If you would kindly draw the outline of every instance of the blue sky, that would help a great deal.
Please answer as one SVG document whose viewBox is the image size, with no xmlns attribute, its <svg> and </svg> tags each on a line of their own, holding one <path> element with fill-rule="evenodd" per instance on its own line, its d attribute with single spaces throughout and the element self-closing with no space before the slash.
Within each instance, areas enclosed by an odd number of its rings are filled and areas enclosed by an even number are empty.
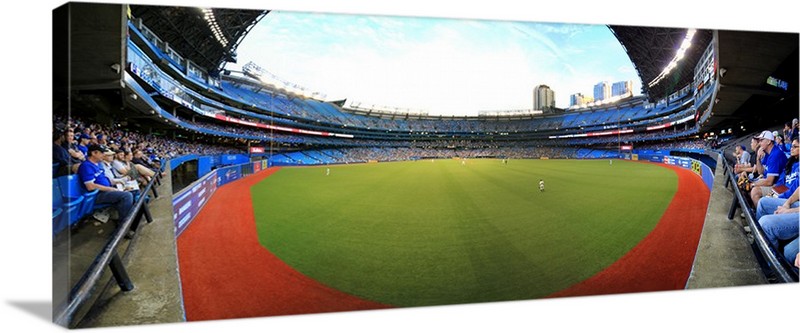
<svg viewBox="0 0 800 333">
<path fill-rule="evenodd" d="M 328 100 L 347 98 L 349 102 L 423 110 L 433 114 L 456 115 L 475 115 L 482 110 L 532 109 L 532 89 L 538 84 L 548 84 L 556 93 L 556 107 L 568 107 L 570 94 L 580 92 L 591 97 L 593 87 L 597 82 L 632 80 L 635 94 L 639 94 L 641 83 L 629 59 L 620 44 L 605 25 L 540 23 L 528 22 L 366 15 L 332 14 L 272 11 L 245 38 L 238 48 L 238 64 L 228 64 L 226 68 L 236 69 L 251 60 L 282 79 L 326 95 Z"/>
</svg>

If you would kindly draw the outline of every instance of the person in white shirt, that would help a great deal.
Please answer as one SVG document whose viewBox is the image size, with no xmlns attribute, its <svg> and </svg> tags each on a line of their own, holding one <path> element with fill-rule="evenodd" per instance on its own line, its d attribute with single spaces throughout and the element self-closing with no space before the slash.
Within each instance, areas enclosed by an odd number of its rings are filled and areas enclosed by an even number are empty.
<svg viewBox="0 0 800 333">
<path fill-rule="evenodd" d="M 104 159 L 101 161 L 101 165 L 104 170 L 105 175 L 110 181 L 114 185 L 120 185 L 124 186 L 129 181 L 129 177 L 123 175 L 118 173 L 112 165 L 112 163 L 114 160 L 115 152 L 107 148 L 104 152 Z"/>
</svg>

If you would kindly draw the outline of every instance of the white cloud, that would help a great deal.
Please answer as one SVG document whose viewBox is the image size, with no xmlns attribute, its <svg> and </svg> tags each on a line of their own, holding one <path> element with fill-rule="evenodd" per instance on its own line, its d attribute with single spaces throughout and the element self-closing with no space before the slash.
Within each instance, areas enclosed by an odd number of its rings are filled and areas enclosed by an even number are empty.
<svg viewBox="0 0 800 333">
<path fill-rule="evenodd" d="M 605 66 L 597 65 L 602 50 L 582 51 L 595 46 L 591 43 L 573 44 L 563 42 L 588 31 L 591 26 L 561 25 L 545 29 L 548 25 L 506 22 L 365 16 L 331 15 L 293 13 L 267 22 L 269 27 L 256 27 L 244 43 L 253 43 L 256 47 L 241 45 L 239 58 L 242 63 L 252 60 L 282 78 L 327 95 L 330 100 L 345 98 L 370 104 L 427 110 L 432 114 L 474 115 L 481 110 L 528 109 L 532 107 L 532 88 L 540 84 L 546 84 L 556 91 L 557 107 L 567 107 L 571 93 L 581 92 L 590 96 L 594 83 L 625 74 L 613 71 L 621 65 Z M 629 77 L 620 79 L 637 79 L 633 72 Z M 606 38 L 614 39 L 608 31 Z"/>
</svg>

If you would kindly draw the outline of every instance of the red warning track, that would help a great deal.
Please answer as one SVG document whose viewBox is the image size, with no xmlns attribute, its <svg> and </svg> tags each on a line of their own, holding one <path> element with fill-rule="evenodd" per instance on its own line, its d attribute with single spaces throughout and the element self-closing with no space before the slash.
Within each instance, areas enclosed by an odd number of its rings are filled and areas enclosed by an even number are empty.
<svg viewBox="0 0 800 333">
<path fill-rule="evenodd" d="M 178 238 L 178 255 L 186 315 L 188 321 L 342 311 L 389 308 L 390 306 L 364 300 L 327 287 L 294 270 L 259 244 L 249 188 L 280 169 L 271 168 L 219 188 L 188 228 Z"/>
<path fill-rule="evenodd" d="M 691 270 L 705 219 L 710 193 L 700 177 L 689 170 L 664 164 L 657 164 L 670 169 L 678 174 L 678 188 L 670 204 L 654 230 L 629 252 L 610 266 L 592 277 L 566 289 L 548 296 L 555 297 L 610 294 L 684 289 Z"/>
</svg>

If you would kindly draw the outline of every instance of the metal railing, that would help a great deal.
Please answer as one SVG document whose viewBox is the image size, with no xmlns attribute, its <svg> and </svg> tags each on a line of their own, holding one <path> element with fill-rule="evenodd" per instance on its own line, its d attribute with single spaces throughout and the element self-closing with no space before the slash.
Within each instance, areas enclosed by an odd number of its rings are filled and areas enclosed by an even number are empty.
<svg viewBox="0 0 800 333">
<path fill-rule="evenodd" d="M 763 256 L 769 265 L 769 269 L 773 271 L 778 279 L 782 282 L 798 282 L 798 275 L 787 261 L 777 255 L 777 252 L 767 240 L 760 225 L 753 215 L 753 211 L 747 208 L 749 203 L 744 196 L 737 185 L 736 174 L 731 167 L 727 159 L 722 155 L 723 164 L 727 179 L 725 185 L 727 188 L 731 184 L 735 195 L 732 201 L 728 216 L 729 221 L 734 218 L 736 209 L 741 207 L 746 221 L 754 238 L 755 246 Z"/>
<path fill-rule="evenodd" d="M 53 321 L 57 324 L 68 327 L 77 322 L 75 315 L 92 297 L 95 290 L 103 275 L 107 266 L 111 269 L 114 279 L 123 291 L 133 291 L 134 285 L 128 276 L 116 248 L 121 244 L 129 229 L 133 225 L 137 230 L 143 217 L 150 223 L 152 218 L 146 204 L 148 192 L 152 192 L 154 198 L 159 197 L 153 184 L 160 183 L 160 174 L 162 167 L 140 193 L 141 194 L 128 215 L 117 227 L 100 252 L 69 293 L 66 304 L 54 313 Z"/>
</svg>

